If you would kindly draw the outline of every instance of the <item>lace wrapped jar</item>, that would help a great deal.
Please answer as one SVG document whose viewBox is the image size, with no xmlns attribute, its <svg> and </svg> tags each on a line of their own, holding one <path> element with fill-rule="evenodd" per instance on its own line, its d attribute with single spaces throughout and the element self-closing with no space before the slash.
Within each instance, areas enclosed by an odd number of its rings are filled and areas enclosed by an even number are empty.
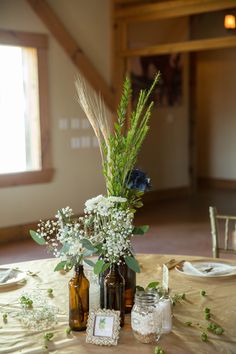
<svg viewBox="0 0 236 354">
<path fill-rule="evenodd" d="M 135 338 L 139 341 L 143 343 L 155 343 L 160 337 L 161 332 L 162 328 L 162 312 L 160 307 L 158 303 L 159 298 L 157 294 L 153 293 L 147 293 L 143 291 L 135 293 L 135 303 L 132 309 L 131 314 L 131 325 L 133 332 Z"/>
</svg>

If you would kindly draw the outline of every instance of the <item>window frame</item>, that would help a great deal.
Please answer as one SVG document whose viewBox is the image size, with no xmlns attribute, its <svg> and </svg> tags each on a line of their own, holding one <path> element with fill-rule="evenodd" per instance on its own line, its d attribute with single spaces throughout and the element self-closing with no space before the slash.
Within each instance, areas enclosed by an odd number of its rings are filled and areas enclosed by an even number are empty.
<svg viewBox="0 0 236 354">
<path fill-rule="evenodd" d="M 54 173 L 52 166 L 50 132 L 49 109 L 48 71 L 48 60 L 47 56 L 48 46 L 48 36 L 44 34 L 26 32 L 0 29 L 0 45 L 8 45 L 24 47 L 31 47 L 36 49 L 38 62 L 38 81 L 39 103 L 40 130 L 41 142 L 41 160 L 42 166 L 40 170 L 0 174 L 0 187 L 6 187 L 22 185 L 46 183 L 52 180 Z"/>
</svg>

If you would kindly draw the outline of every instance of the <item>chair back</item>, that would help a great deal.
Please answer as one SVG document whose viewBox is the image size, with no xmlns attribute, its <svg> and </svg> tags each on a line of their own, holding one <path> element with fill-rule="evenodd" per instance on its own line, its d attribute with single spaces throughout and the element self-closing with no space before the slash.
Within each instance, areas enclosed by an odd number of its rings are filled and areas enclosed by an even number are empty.
<svg viewBox="0 0 236 354">
<path fill-rule="evenodd" d="M 230 215 L 224 215 L 218 214 L 216 207 L 210 206 L 209 209 L 212 240 L 212 252 L 214 258 L 219 258 L 221 252 L 224 253 L 236 254 L 236 216 Z M 220 237 L 222 231 L 224 234 L 223 239 L 224 237 L 224 245 L 220 247 Z"/>
</svg>

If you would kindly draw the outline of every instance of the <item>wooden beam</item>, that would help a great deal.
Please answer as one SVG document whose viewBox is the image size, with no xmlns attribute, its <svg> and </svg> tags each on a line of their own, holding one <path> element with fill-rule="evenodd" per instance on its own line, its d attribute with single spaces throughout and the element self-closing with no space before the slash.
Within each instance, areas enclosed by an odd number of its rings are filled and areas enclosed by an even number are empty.
<svg viewBox="0 0 236 354">
<path fill-rule="evenodd" d="M 128 49 L 120 53 L 121 56 L 126 57 L 143 56 L 147 56 L 167 54 L 185 52 L 189 52 L 205 50 L 225 48 L 236 47 L 236 36 L 228 36 L 226 37 L 221 37 L 209 39 L 194 40 L 190 41 L 181 42 L 165 44 L 135 49 Z"/>
<path fill-rule="evenodd" d="M 115 10 L 115 17 L 117 21 L 124 21 L 129 23 L 134 22 L 143 22 L 150 21 L 167 18 L 171 18 L 196 14 L 214 11 L 236 7 L 236 0 L 174 0 L 172 1 L 167 1 L 158 3 L 140 4 L 132 5 L 125 7 L 120 7 Z"/>
<path fill-rule="evenodd" d="M 82 50 L 76 41 L 67 30 L 61 21 L 49 5 L 46 0 L 26 0 L 29 4 L 44 23 L 69 56 L 72 61 L 81 72 L 91 85 L 97 92 L 101 92 L 105 102 L 112 112 L 114 109 L 114 95 L 112 91 L 101 75 L 97 71 L 93 65 Z"/>
<path fill-rule="evenodd" d="M 48 48 L 48 38 L 46 35 L 42 34 L 38 34 L 26 32 L 10 30 L 6 30 L 0 29 L 0 43 L 9 45 L 18 46 L 31 47 L 44 48 L 42 49 Z"/>
</svg>

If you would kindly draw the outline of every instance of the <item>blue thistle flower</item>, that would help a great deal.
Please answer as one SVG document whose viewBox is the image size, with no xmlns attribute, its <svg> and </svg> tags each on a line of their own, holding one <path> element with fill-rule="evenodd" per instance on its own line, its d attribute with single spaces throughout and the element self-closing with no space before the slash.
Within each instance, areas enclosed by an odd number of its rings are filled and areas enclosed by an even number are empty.
<svg viewBox="0 0 236 354">
<path fill-rule="evenodd" d="M 150 179 L 144 172 L 137 168 L 134 168 L 129 175 L 127 182 L 127 187 L 130 189 L 139 190 L 137 191 L 144 192 L 150 189 L 151 188 Z"/>
</svg>

